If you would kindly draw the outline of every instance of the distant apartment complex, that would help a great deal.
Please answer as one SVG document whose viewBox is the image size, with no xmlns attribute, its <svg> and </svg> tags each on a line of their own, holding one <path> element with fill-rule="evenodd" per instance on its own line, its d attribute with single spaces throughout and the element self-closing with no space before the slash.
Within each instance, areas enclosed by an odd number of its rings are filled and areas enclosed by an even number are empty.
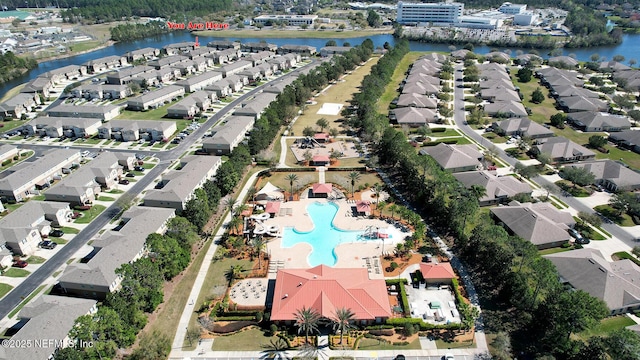
<svg viewBox="0 0 640 360">
<path fill-rule="evenodd" d="M 464 4 L 455 2 L 427 3 L 407 3 L 400 1 L 402 2 L 398 2 L 397 15 L 397 22 L 402 24 L 419 23 L 458 23 L 463 14 Z"/>
<path fill-rule="evenodd" d="M 318 15 L 261 15 L 253 19 L 255 23 L 264 25 L 272 23 L 281 22 L 291 26 L 312 25 L 318 19 Z"/>
</svg>

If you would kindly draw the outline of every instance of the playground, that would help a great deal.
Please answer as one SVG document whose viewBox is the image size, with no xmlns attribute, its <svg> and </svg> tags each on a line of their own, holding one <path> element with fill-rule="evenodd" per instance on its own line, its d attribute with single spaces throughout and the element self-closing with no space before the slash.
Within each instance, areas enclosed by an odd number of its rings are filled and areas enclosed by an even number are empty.
<svg viewBox="0 0 640 360">
<path fill-rule="evenodd" d="M 356 149 L 355 143 L 348 140 L 341 140 L 333 142 L 321 143 L 312 138 L 309 137 L 297 139 L 290 147 L 297 163 L 305 162 L 305 153 L 309 152 L 313 156 L 325 156 L 329 157 L 335 151 L 341 154 L 340 159 L 357 158 L 361 156 Z"/>
</svg>

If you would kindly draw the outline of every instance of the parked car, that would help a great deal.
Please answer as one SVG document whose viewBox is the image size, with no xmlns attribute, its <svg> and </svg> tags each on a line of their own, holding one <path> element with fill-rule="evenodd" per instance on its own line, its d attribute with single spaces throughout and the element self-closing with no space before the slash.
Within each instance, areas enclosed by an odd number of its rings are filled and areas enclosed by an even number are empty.
<svg viewBox="0 0 640 360">
<path fill-rule="evenodd" d="M 24 268 L 29 265 L 28 264 L 26 261 L 22 260 L 16 260 L 12 265 L 12 267 Z"/>
<path fill-rule="evenodd" d="M 455 358 L 453 354 L 449 353 L 448 353 L 442 358 L 445 360 L 455 360 Z"/>
<path fill-rule="evenodd" d="M 143 172 L 145 169 L 141 166 L 136 166 L 135 165 L 134 170 L 137 171 Z"/>
<path fill-rule="evenodd" d="M 570 228 L 568 231 L 571 236 L 577 239 L 581 237 L 580 233 L 577 230 L 573 229 Z"/>
<path fill-rule="evenodd" d="M 58 244 L 54 242 L 49 240 L 45 240 L 47 241 L 42 241 L 39 245 L 41 248 L 46 249 L 54 249 L 57 245 Z"/>
<path fill-rule="evenodd" d="M 76 209 L 79 210 L 90 210 L 91 208 L 91 206 L 87 205 L 83 205 L 81 206 L 77 206 Z"/>
<path fill-rule="evenodd" d="M 53 230 L 48 234 L 52 237 L 60 237 L 64 235 L 64 233 L 63 231 L 59 229 L 54 229 L 56 230 Z"/>
<path fill-rule="evenodd" d="M 135 177 L 135 174 L 131 172 L 128 173 L 124 176 L 131 178 Z"/>
<path fill-rule="evenodd" d="M 589 239 L 584 237 L 579 237 L 581 238 L 577 238 L 575 242 L 582 245 L 591 243 Z"/>
<path fill-rule="evenodd" d="M 127 185 L 131 182 L 130 181 L 126 179 L 122 179 L 121 181 L 120 179 L 118 183 L 122 185 Z"/>
</svg>

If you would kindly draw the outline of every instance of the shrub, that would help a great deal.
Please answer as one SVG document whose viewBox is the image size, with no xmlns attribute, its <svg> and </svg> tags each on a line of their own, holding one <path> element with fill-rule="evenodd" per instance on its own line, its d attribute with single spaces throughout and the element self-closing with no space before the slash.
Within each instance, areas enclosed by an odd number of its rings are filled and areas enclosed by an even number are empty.
<svg viewBox="0 0 640 360">
<path fill-rule="evenodd" d="M 382 336 L 391 336 L 395 334 L 395 331 L 393 327 L 392 327 L 389 329 L 368 330 L 370 334 Z"/>
<path fill-rule="evenodd" d="M 271 334 L 275 335 L 277 333 L 278 329 L 277 325 L 272 323 L 270 326 L 270 330 Z"/>
</svg>

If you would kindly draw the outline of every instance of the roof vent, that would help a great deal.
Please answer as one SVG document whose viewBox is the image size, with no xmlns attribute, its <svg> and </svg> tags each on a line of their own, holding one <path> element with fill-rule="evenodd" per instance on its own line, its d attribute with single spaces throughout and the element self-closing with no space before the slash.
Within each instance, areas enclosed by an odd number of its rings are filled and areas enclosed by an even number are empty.
<svg viewBox="0 0 640 360">
<path fill-rule="evenodd" d="M 288 298 L 288 294 L 284 294 L 283 299 Z"/>
<path fill-rule="evenodd" d="M 302 286 L 304 284 L 301 282 L 299 282 L 298 287 Z"/>
<path fill-rule="evenodd" d="M 593 259 L 589 258 L 588 261 L 593 264 L 595 264 L 595 261 Z"/>
<path fill-rule="evenodd" d="M 317 275 L 314 275 L 313 278 L 316 279 L 317 279 Z"/>
</svg>

